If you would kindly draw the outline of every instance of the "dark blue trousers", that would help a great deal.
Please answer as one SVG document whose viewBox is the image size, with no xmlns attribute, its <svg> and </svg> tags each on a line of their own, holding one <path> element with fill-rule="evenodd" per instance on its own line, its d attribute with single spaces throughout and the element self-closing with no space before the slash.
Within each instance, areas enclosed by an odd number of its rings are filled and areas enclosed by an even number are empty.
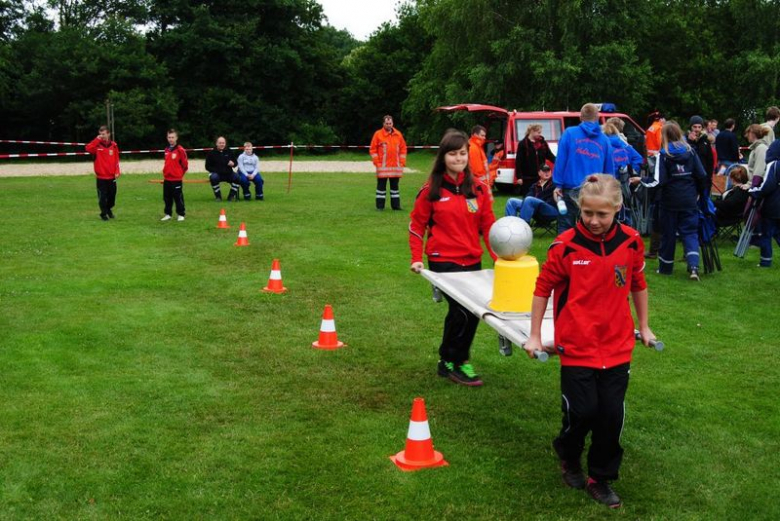
<svg viewBox="0 0 780 521">
<path fill-rule="evenodd" d="M 659 218 L 662 231 L 661 245 L 658 253 L 659 265 L 659 272 L 663 274 L 672 274 L 675 252 L 678 232 L 682 241 L 686 259 L 689 270 L 699 268 L 699 248 L 698 227 L 699 219 L 698 210 L 694 208 L 683 210 L 669 210 L 662 207 L 659 213 Z"/>
</svg>

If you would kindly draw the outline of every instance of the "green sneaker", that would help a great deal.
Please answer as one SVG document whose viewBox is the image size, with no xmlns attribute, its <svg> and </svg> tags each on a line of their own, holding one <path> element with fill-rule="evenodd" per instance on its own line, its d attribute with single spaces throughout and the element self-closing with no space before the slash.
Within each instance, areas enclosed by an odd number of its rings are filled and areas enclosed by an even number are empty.
<svg viewBox="0 0 780 521">
<path fill-rule="evenodd" d="M 454 369 L 454 364 L 450 362 L 445 362 L 441 360 L 438 363 L 437 374 L 442 377 L 449 378 L 451 373 Z"/>
<path fill-rule="evenodd" d="M 464 362 L 451 371 L 449 375 L 449 378 L 456 383 L 467 386 L 481 386 L 483 383 L 479 376 L 475 372 L 472 365 L 468 362 Z"/>
</svg>

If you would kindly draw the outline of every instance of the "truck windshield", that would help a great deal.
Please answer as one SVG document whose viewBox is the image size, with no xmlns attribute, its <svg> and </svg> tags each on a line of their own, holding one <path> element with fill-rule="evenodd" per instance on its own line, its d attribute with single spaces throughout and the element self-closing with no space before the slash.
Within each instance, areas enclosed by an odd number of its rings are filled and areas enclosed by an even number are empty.
<svg viewBox="0 0 780 521">
<path fill-rule="evenodd" d="M 517 119 L 515 122 L 515 128 L 518 141 L 522 140 L 526 135 L 526 131 L 529 125 L 541 125 L 542 129 L 542 136 L 548 141 L 558 141 L 562 132 L 561 127 L 560 119 Z"/>
</svg>

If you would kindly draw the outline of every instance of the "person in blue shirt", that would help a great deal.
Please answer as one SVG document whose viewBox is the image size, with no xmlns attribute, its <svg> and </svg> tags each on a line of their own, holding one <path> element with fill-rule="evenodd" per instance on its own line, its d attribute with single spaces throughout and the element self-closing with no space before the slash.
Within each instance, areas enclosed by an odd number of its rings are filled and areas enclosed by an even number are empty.
<svg viewBox="0 0 780 521">
<path fill-rule="evenodd" d="M 581 107 L 580 124 L 565 130 L 559 142 L 556 164 L 553 174 L 553 180 L 556 198 L 562 198 L 567 208 L 567 213 L 558 217 L 558 230 L 559 234 L 573 227 L 578 215 L 578 208 L 575 202 L 580 186 L 589 175 L 599 173 L 614 174 L 614 170 L 611 149 L 608 138 L 604 135 L 598 122 L 599 116 L 598 108 L 592 102 Z"/>
</svg>

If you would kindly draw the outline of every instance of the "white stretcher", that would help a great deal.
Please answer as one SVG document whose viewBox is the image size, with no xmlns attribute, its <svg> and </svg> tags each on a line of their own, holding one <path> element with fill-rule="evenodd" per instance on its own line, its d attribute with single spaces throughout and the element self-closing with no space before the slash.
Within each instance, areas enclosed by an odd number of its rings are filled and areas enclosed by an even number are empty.
<svg viewBox="0 0 780 521">
<path fill-rule="evenodd" d="M 492 269 L 468 272 L 438 273 L 425 269 L 421 271 L 422 276 L 434 286 L 434 300 L 436 300 L 436 289 L 448 295 L 474 314 L 495 330 L 499 336 L 499 347 L 501 354 L 508 356 L 512 354 L 512 344 L 523 346 L 529 338 L 530 330 L 530 313 L 522 313 L 500 312 L 490 309 L 489 304 L 492 298 L 494 274 Z M 554 332 L 552 303 L 550 299 L 542 324 L 542 343 L 546 348 L 554 346 Z M 547 353 L 538 353 L 537 358 L 542 361 L 547 360 Z"/>
</svg>

